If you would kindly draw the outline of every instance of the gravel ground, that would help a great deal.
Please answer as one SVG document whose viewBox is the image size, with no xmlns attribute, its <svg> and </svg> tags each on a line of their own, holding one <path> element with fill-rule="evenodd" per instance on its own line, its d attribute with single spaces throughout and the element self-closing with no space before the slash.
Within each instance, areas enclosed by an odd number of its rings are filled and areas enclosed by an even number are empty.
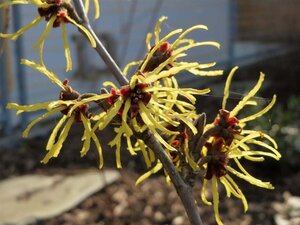
<svg viewBox="0 0 300 225">
<path fill-rule="evenodd" d="M 75 208 L 55 218 L 45 221 L 41 221 L 37 224 L 48 225 L 103 225 L 140 224 L 144 225 L 159 224 L 181 225 L 188 224 L 187 219 L 182 206 L 173 187 L 167 185 L 164 176 L 160 175 L 154 176 L 138 186 L 135 186 L 136 179 L 146 170 L 140 164 L 138 159 L 128 164 L 124 164 L 124 169 L 121 170 L 121 180 L 107 187 L 103 190 L 88 198 Z M 272 182 L 277 189 L 270 191 L 252 186 L 244 182 L 240 182 L 240 185 L 249 202 L 249 210 L 247 214 L 243 214 L 243 208 L 240 201 L 233 198 L 229 199 L 225 197 L 224 189 L 222 190 L 220 211 L 225 224 L 259 225 L 257 224 L 270 225 L 274 224 L 274 215 L 277 213 L 272 204 L 276 202 L 280 203 L 284 202 L 284 193 L 289 193 L 296 196 L 300 196 L 300 190 L 296 184 L 300 182 L 300 174 L 299 169 L 277 163 L 267 162 L 265 166 L 253 167 L 247 167 L 251 173 L 264 180 L 268 180 Z M 76 129 L 71 135 L 68 142 L 62 152 L 61 156 L 56 159 L 50 161 L 46 166 L 39 163 L 44 153 L 44 145 L 47 139 L 41 137 L 27 140 L 14 149 L 0 149 L 0 178 L 2 179 L 18 175 L 31 173 L 42 174 L 66 174 L 81 169 L 89 168 L 97 166 L 97 156 L 92 151 L 87 157 L 83 159 L 79 157 L 76 141 L 80 138 Z M 199 198 L 200 189 L 200 185 L 198 182 L 194 189 L 195 194 L 203 220 L 207 224 L 215 224 L 212 208 L 202 204 Z M 110 154 L 109 150 L 105 150 L 106 154 L 105 159 L 106 165 L 104 169 L 114 167 L 114 156 Z"/>
</svg>

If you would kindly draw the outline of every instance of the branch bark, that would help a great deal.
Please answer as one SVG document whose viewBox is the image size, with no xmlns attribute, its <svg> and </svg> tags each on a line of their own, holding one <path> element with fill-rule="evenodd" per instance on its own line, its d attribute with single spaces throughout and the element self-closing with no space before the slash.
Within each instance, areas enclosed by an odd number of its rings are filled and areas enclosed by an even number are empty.
<svg viewBox="0 0 300 225">
<path fill-rule="evenodd" d="M 154 136 L 154 135 L 147 130 L 142 133 L 135 133 L 135 136 L 143 140 L 148 147 L 151 148 L 154 153 L 161 162 L 164 168 L 167 172 L 182 202 L 185 209 L 191 225 L 201 225 L 203 224 L 200 216 L 199 211 L 192 193 L 192 187 L 186 184 L 180 175 L 177 171 L 173 163 L 168 156 L 162 146 Z"/>
<path fill-rule="evenodd" d="M 127 85 L 128 81 L 126 77 L 125 77 L 120 69 L 114 60 L 108 52 L 92 28 L 87 17 L 86 13 L 85 13 L 83 4 L 81 0 L 73 0 L 75 9 L 77 13 L 81 20 L 81 24 L 89 31 L 95 40 L 96 41 L 96 45 L 95 49 L 100 56 L 113 74 L 114 76 L 121 86 Z"/>
</svg>

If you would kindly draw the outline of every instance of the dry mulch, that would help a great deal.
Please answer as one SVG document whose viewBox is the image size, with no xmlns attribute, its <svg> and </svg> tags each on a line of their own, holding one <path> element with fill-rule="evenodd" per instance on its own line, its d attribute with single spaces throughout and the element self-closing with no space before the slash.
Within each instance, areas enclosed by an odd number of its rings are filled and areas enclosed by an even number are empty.
<svg viewBox="0 0 300 225">
<path fill-rule="evenodd" d="M 164 176 L 160 175 L 154 176 L 137 187 L 135 184 L 136 179 L 146 170 L 139 157 L 126 164 L 127 159 L 125 154 L 124 165 L 124 169 L 121 170 L 121 180 L 107 187 L 103 190 L 88 198 L 75 208 L 55 218 L 45 221 L 41 221 L 36 224 L 49 225 L 79 225 L 83 224 L 92 225 L 122 225 L 129 224 L 136 225 L 140 224 L 144 225 L 161 224 L 183 225 L 188 223 L 184 210 L 173 187 L 167 185 Z M 264 180 L 270 180 L 276 188 L 273 192 L 252 186 L 244 182 L 240 182 L 240 186 L 245 194 L 249 202 L 249 210 L 247 214 L 243 214 L 243 207 L 240 201 L 233 198 L 227 199 L 223 190 L 222 190 L 220 211 L 225 224 L 247 225 L 258 224 L 270 225 L 274 224 L 274 216 L 276 212 L 272 205 L 273 202 L 283 202 L 283 192 L 289 192 L 293 195 L 300 196 L 300 190 L 296 184 L 300 183 L 300 172 L 294 168 L 275 162 L 266 162 L 265 166 L 253 167 L 247 167 L 252 174 L 256 175 Z M 47 139 L 42 137 L 38 137 L 19 144 L 12 149 L 0 149 L 0 179 L 29 173 L 50 174 L 65 174 L 78 170 L 97 166 L 97 158 L 96 151 L 91 151 L 86 158 L 79 158 L 78 144 L 80 131 L 74 130 L 65 146 L 59 158 L 50 161 L 47 165 L 43 165 L 38 162 L 42 159 L 44 152 L 44 145 Z M 204 224 L 215 224 L 212 207 L 204 206 L 199 198 L 200 186 L 198 182 L 194 189 L 197 202 L 199 203 L 199 208 Z M 106 165 L 104 169 L 114 167 L 114 156 L 111 149 L 107 149 L 105 152 Z"/>
</svg>

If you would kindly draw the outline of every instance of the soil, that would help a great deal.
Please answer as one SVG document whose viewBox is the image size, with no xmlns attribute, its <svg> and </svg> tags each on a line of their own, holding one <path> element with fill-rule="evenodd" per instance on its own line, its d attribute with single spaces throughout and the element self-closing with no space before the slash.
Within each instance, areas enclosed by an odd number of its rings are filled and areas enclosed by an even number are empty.
<svg viewBox="0 0 300 225">
<path fill-rule="evenodd" d="M 162 174 L 155 175 L 138 186 L 135 185 L 135 181 L 145 170 L 138 159 L 128 164 L 124 164 L 124 169 L 120 170 L 122 176 L 120 180 L 86 199 L 75 208 L 57 217 L 44 221 L 40 221 L 35 225 L 81 225 L 85 224 L 90 225 L 139 225 L 160 225 L 182 225 L 189 224 L 183 208 L 175 190 L 172 186 L 167 185 L 165 178 Z M 247 166 L 250 172 L 263 180 L 271 181 L 275 187 L 275 190 L 265 190 L 235 179 L 240 185 L 249 203 L 249 211 L 244 215 L 241 201 L 234 198 L 226 198 L 223 188 L 221 191 L 221 203 L 220 207 L 221 217 L 225 224 L 261 225 L 270 225 L 274 224 L 274 216 L 277 212 L 273 206 L 275 202 L 284 202 L 284 193 L 287 192 L 295 196 L 300 196 L 300 190 L 298 185 L 300 182 L 300 171 L 287 165 L 281 165 L 279 162 L 269 162 L 263 164 Z M 3 179 L 14 176 L 31 173 L 38 174 L 67 174 L 78 170 L 85 169 L 97 166 L 97 155 L 92 152 L 85 158 L 80 158 L 77 146 L 79 136 L 77 131 L 73 131 L 68 142 L 58 158 L 50 161 L 46 166 L 39 163 L 43 156 L 44 152 L 43 148 L 47 139 L 41 137 L 28 140 L 19 144 L 18 149 L 1 149 L 0 154 L 0 178 Z M 194 188 L 194 192 L 204 224 L 215 224 L 214 216 L 212 207 L 203 205 L 200 199 L 200 184 L 198 181 Z M 113 159 L 106 161 L 105 169 L 114 167 L 114 157 L 111 153 L 111 149 L 106 149 L 105 160 L 109 157 Z M 298 161 L 299 163 L 300 156 L 298 154 Z"/>
</svg>

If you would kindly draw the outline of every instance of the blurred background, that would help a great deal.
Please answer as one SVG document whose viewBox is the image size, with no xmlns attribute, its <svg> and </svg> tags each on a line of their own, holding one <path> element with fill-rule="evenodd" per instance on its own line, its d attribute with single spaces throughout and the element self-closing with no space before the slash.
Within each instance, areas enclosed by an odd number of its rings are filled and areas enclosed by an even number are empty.
<svg viewBox="0 0 300 225">
<path fill-rule="evenodd" d="M 234 200 L 223 199 L 220 211 L 225 224 L 300 224 L 299 158 L 300 146 L 299 135 L 300 95 L 299 91 L 300 77 L 300 13 L 300 2 L 296 0 L 267 0 L 263 1 L 255 0 L 241 1 L 229 0 L 175 0 L 101 0 L 101 20 L 93 20 L 93 9 L 89 13 L 91 24 L 121 69 L 130 61 L 142 59 L 145 55 L 145 37 L 148 32 L 152 32 L 157 20 L 164 15 L 169 18 L 162 26 L 162 35 L 178 28 L 186 28 L 198 24 L 208 25 L 208 31 L 200 30 L 192 33 L 188 36 L 198 41 L 217 41 L 222 45 L 220 50 L 210 47 L 200 47 L 190 51 L 187 60 L 203 62 L 217 62 L 216 68 L 225 70 L 224 77 L 198 77 L 188 74 L 181 74 L 178 78 L 182 86 L 198 88 L 210 87 L 212 91 L 209 95 L 197 97 L 198 112 L 207 112 L 209 123 L 214 117 L 221 104 L 224 85 L 227 75 L 231 68 L 236 65 L 240 67 L 234 80 L 231 92 L 230 103 L 234 104 L 240 100 L 258 78 L 260 71 L 266 73 L 266 79 L 257 99 L 261 108 L 270 101 L 273 94 L 277 94 L 278 100 L 274 108 L 263 118 L 251 124 L 252 128 L 263 130 L 270 133 L 277 140 L 282 157 L 280 162 L 268 160 L 264 163 L 246 165 L 254 175 L 264 180 L 270 180 L 276 187 L 275 191 L 261 190 L 246 183 L 240 182 L 241 187 L 249 201 L 249 213 L 243 215 L 241 202 Z M 74 126 L 59 158 L 51 160 L 46 166 L 38 162 L 43 158 L 46 141 L 57 118 L 53 117 L 34 127 L 29 138 L 25 140 L 21 140 L 21 133 L 29 122 L 41 114 L 37 113 L 23 114 L 16 116 L 14 111 L 5 109 L 7 102 L 16 102 L 20 104 L 30 104 L 57 99 L 60 90 L 46 78 L 33 69 L 19 65 L 21 58 L 38 61 L 38 49 L 32 50 L 32 46 L 41 34 L 46 23 L 41 23 L 14 41 L 0 39 L 0 177 L 2 181 L 25 174 L 54 175 L 70 176 L 88 170 L 97 168 L 98 160 L 96 151 L 91 150 L 86 158 L 79 158 L 81 132 L 81 126 Z M 187 224 L 184 212 L 173 188 L 166 185 L 163 177 L 158 176 L 137 187 L 133 186 L 137 177 L 146 171 L 140 156 L 129 158 L 124 152 L 122 176 L 105 188 L 97 191 L 61 212 L 22 224 Z M 80 92 L 99 92 L 103 81 L 112 79 L 107 67 L 90 46 L 87 40 L 71 25 L 67 27 L 73 63 L 73 71 L 65 73 L 65 61 L 60 29 L 52 29 L 45 43 L 44 61 L 48 69 L 53 70 L 62 79 L 69 79 L 72 87 Z M 14 32 L 29 22 L 38 15 L 35 7 L 15 5 L 8 9 L 0 9 L 0 32 Z M 203 205 L 199 199 L 200 210 L 205 224 L 215 224 L 212 209 Z M 114 151 L 105 145 L 105 171 L 115 167 Z M 108 128 L 103 138 L 106 143 L 113 138 L 113 128 Z M 195 188 L 195 195 L 199 195 L 200 183 Z M 4 201 L 0 202 L 0 210 L 5 207 Z"/>
</svg>

